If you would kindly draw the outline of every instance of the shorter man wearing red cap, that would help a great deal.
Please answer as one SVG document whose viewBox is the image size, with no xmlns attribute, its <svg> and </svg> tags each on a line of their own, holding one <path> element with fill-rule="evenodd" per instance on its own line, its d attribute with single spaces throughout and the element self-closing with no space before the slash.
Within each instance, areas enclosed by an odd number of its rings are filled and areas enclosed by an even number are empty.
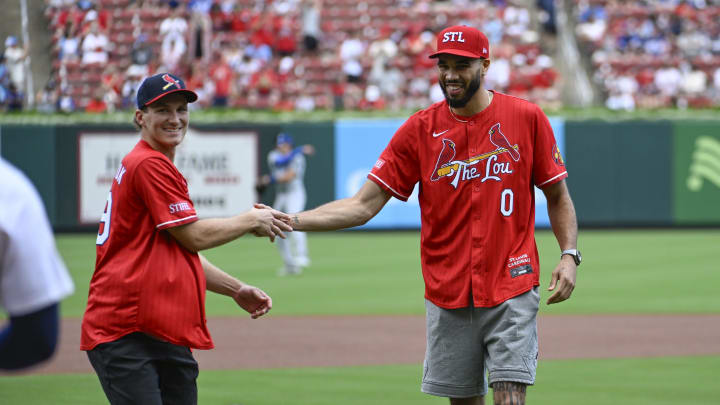
<svg viewBox="0 0 720 405">
<path fill-rule="evenodd" d="M 450 398 L 450 404 L 483 404 L 489 385 L 494 388 L 494 404 L 524 404 L 526 386 L 534 383 L 538 350 L 536 316 L 539 305 L 539 257 L 534 238 L 534 187 L 540 188 L 547 198 L 549 215 L 560 249 L 560 261 L 552 273 L 548 305 L 569 299 L 575 284 L 576 268 L 581 259 L 577 246 L 577 226 L 574 208 L 564 180 L 567 173 L 548 120 L 540 108 L 529 102 L 483 88 L 484 77 L 490 65 L 488 40 L 479 30 L 465 26 L 452 26 L 437 35 L 437 52 L 429 56 L 438 60 L 439 81 L 446 99 L 412 115 L 396 133 L 369 173 L 368 180 L 355 196 L 329 203 L 312 210 L 293 215 L 293 228 L 302 231 L 331 230 L 361 225 L 378 213 L 392 196 L 406 202 L 418 182 L 421 213 L 421 260 L 425 286 L 427 322 L 427 347 L 422 384 L 422 392 Z"/>
<path fill-rule="evenodd" d="M 204 304 L 206 289 L 232 298 L 254 318 L 264 315 L 273 307 L 270 297 L 258 288 L 245 284 L 216 267 L 197 252 L 229 242 L 247 233 L 274 238 L 291 229 L 287 224 L 289 217 L 266 206 L 260 206 L 237 216 L 220 219 L 199 219 L 189 196 L 186 180 L 173 164 L 176 148 L 184 139 L 189 121 L 188 104 L 197 100 L 197 95 L 188 89 L 180 78 L 170 74 L 159 74 L 145 79 L 138 90 L 134 122 L 139 129 L 141 138 L 133 150 L 124 157 L 113 181 L 101 219 L 96 242 L 97 257 L 82 325 L 81 349 L 86 351 L 110 404 L 196 404 L 198 368 L 190 349 L 211 349 L 213 345 L 207 328 Z"/>
</svg>

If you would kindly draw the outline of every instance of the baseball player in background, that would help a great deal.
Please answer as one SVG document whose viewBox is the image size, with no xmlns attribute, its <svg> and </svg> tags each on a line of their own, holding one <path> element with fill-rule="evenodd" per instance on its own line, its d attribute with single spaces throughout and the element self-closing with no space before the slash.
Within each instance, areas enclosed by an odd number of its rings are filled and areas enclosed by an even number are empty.
<svg viewBox="0 0 720 405">
<path fill-rule="evenodd" d="M 549 305 L 569 299 L 574 288 L 580 255 L 577 249 L 577 225 L 574 207 L 564 180 L 567 173 L 547 118 L 538 106 L 515 97 L 483 89 L 484 77 L 490 65 L 488 39 L 479 30 L 465 26 L 452 26 L 437 35 L 437 52 L 429 57 L 437 59 L 439 81 L 446 99 L 411 116 L 395 134 L 375 164 L 365 184 L 353 197 L 328 203 L 312 210 L 293 215 L 293 229 L 308 231 L 332 230 L 362 225 L 377 214 L 392 196 L 405 202 L 418 182 L 421 213 L 421 260 L 425 286 L 427 334 L 427 348 L 421 388 L 423 392 L 450 398 L 450 404 L 483 404 L 489 384 L 494 388 L 494 404 L 525 404 L 526 385 L 534 384 L 538 351 L 536 317 L 539 305 L 539 259 L 534 237 L 534 187 L 539 187 L 547 198 L 550 222 L 560 248 L 560 260 L 551 275 Z"/>
<path fill-rule="evenodd" d="M 9 321 L 0 331 L 0 370 L 17 370 L 37 364 L 51 357 L 55 350 L 59 331 L 59 302 L 65 297 L 73 293 L 73 283 L 57 251 L 51 228 L 41 199 L 34 187 L 24 174 L 0 157 L 0 306 L 9 316 Z"/>
<path fill-rule="evenodd" d="M 110 404 L 196 404 L 198 366 L 189 349 L 210 349 L 214 346 L 205 322 L 205 289 L 228 296 L 255 318 L 264 315 L 273 307 L 270 297 L 258 288 L 245 284 L 213 265 L 197 251 L 222 245 L 247 233 L 274 238 L 292 229 L 285 223 L 289 217 L 266 206 L 229 218 L 199 220 L 189 195 L 186 180 L 173 164 L 176 148 L 184 139 L 189 121 L 188 104 L 197 100 L 197 95 L 188 89 L 180 78 L 170 74 L 158 74 L 145 79 L 139 88 L 134 122 L 140 131 L 140 141 L 124 158 L 114 178 L 100 223 L 96 244 L 97 255 L 95 271 L 91 279 L 87 306 L 82 323 L 81 349 L 86 351 Z"/>
<path fill-rule="evenodd" d="M 267 159 L 271 174 L 262 176 L 259 182 L 262 188 L 270 184 L 275 184 L 276 195 L 273 207 L 278 210 L 289 213 L 296 213 L 305 209 L 306 199 L 306 192 L 303 180 L 306 167 L 306 160 L 304 155 L 314 155 L 314 146 L 306 144 L 295 148 L 291 135 L 284 133 L 279 133 L 276 139 L 276 148 L 269 152 Z M 279 239 L 277 245 L 283 259 L 284 267 L 279 271 L 279 275 L 296 275 L 302 273 L 302 269 L 310 264 L 307 245 L 307 235 L 303 232 L 291 232 L 286 240 Z"/>
</svg>

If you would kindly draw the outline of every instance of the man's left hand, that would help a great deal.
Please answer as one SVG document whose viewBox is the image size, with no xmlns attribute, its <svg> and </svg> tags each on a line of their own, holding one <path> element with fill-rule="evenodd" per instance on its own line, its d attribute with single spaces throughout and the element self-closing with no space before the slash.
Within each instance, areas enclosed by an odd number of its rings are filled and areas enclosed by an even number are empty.
<svg viewBox="0 0 720 405">
<path fill-rule="evenodd" d="M 555 291 L 548 299 L 547 302 L 548 305 L 558 303 L 567 300 L 571 295 L 575 287 L 576 279 L 577 266 L 570 256 L 563 256 L 560 262 L 552 273 L 551 279 L 548 291 Z"/>
<path fill-rule="evenodd" d="M 236 292 L 233 298 L 239 306 L 249 313 L 253 319 L 255 319 L 269 312 L 272 307 L 272 298 L 259 288 L 249 285 L 244 285 L 241 289 Z"/>
</svg>

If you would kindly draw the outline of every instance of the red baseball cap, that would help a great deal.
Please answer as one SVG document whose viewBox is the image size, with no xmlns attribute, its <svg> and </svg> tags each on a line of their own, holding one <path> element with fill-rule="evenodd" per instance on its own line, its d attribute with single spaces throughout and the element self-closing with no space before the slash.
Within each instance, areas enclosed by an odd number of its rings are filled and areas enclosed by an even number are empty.
<svg viewBox="0 0 720 405">
<path fill-rule="evenodd" d="M 489 58 L 489 42 L 486 36 L 480 31 L 474 28 L 466 26 L 451 26 L 441 31 L 437 36 L 437 51 L 429 56 L 431 58 L 436 58 L 441 54 L 450 54 L 472 58 Z"/>
</svg>

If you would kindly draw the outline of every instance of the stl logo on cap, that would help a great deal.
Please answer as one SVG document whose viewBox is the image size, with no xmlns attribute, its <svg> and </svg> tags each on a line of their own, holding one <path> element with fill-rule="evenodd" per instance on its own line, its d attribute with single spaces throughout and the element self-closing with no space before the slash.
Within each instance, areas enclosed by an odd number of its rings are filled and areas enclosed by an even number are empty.
<svg viewBox="0 0 720 405">
<path fill-rule="evenodd" d="M 441 42 L 465 42 L 462 31 L 458 32 L 445 32 L 443 35 L 443 41 Z"/>
<path fill-rule="evenodd" d="M 437 51 L 428 57 L 435 58 L 442 54 L 449 54 L 471 58 L 489 58 L 489 43 L 487 37 L 481 32 L 474 28 L 466 26 L 453 26 L 445 29 L 437 35 Z"/>
</svg>

